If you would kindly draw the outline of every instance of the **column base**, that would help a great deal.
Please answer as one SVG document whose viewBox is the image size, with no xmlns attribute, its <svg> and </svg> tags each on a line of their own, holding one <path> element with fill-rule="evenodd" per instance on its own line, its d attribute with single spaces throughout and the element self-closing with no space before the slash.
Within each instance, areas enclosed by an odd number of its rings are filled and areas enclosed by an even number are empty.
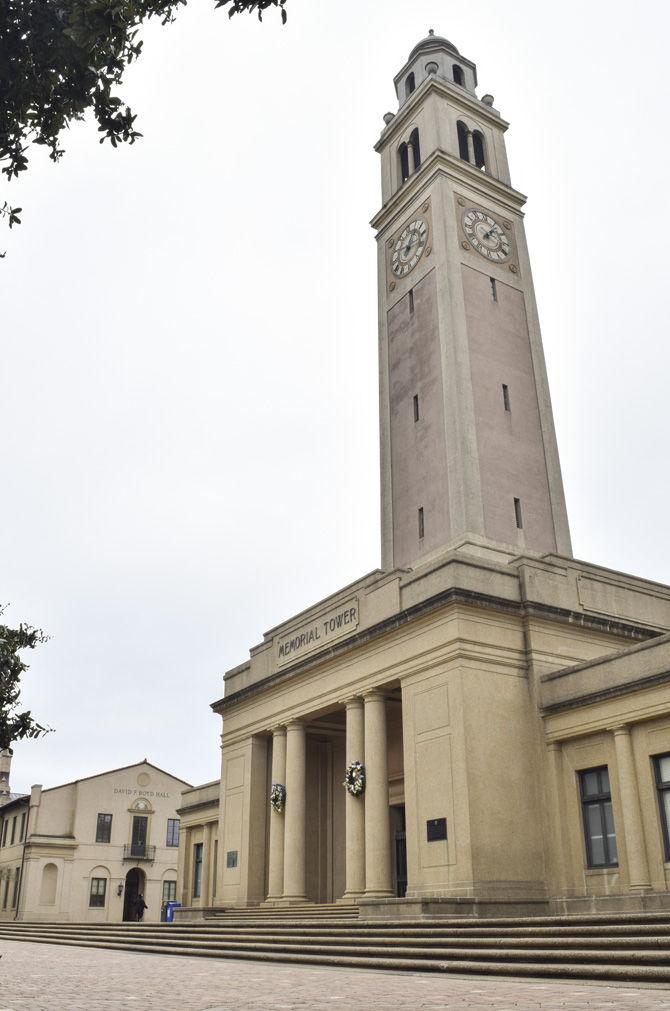
<svg viewBox="0 0 670 1011">
<path fill-rule="evenodd" d="M 362 898 L 369 899 L 380 899 L 395 898 L 395 893 L 391 890 L 366 890 Z"/>
<path fill-rule="evenodd" d="M 283 896 L 275 901 L 275 905 L 287 906 L 304 904 L 308 904 L 309 901 L 306 895 L 293 895 L 291 896 Z"/>
<path fill-rule="evenodd" d="M 363 890 L 359 891 L 346 891 L 341 897 L 336 900 L 337 904 L 357 902 L 359 900 L 363 898 L 365 894 Z"/>
</svg>

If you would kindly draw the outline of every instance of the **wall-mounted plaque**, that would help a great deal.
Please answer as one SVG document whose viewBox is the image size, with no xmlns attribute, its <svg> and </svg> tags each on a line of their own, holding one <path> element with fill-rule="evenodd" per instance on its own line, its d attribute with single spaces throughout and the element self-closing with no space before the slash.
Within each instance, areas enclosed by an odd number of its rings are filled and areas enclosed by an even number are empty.
<svg viewBox="0 0 670 1011">
<path fill-rule="evenodd" d="M 444 818 L 439 818 L 427 820 L 427 842 L 447 840 L 447 819 L 443 817 Z"/>
</svg>

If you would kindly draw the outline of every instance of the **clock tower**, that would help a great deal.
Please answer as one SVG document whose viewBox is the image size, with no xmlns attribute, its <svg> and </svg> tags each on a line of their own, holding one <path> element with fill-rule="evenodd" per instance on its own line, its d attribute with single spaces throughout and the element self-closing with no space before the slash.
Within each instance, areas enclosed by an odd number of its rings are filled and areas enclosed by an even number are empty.
<svg viewBox="0 0 670 1011">
<path fill-rule="evenodd" d="M 413 49 L 394 81 L 400 108 L 384 117 L 385 127 L 375 148 L 381 156 L 383 206 L 372 222 L 378 241 L 382 503 L 382 567 L 410 567 L 439 552 L 467 545 L 470 553 L 526 553 L 571 555 L 570 537 L 539 325 L 523 222 L 524 196 L 511 186 L 504 137 L 507 126 L 488 95 L 478 99 L 476 67 L 448 41 L 431 33 Z"/>
</svg>

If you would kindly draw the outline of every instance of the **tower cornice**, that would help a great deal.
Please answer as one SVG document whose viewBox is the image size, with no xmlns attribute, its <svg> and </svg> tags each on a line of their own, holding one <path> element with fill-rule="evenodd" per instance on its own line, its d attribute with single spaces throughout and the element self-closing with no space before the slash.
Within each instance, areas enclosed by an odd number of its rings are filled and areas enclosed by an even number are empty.
<svg viewBox="0 0 670 1011">
<path fill-rule="evenodd" d="M 480 194 L 484 200 L 491 197 L 512 213 L 521 214 L 527 198 L 524 194 L 439 148 L 432 153 L 415 173 L 407 181 L 384 205 L 370 221 L 371 226 L 380 233 L 405 212 L 408 203 L 412 202 L 441 174 Z"/>
<path fill-rule="evenodd" d="M 477 99 L 473 99 L 460 87 L 444 79 L 434 76 L 424 81 L 412 94 L 395 115 L 391 121 L 384 129 L 374 147 L 375 151 L 379 153 L 383 147 L 393 139 L 396 134 L 401 133 L 415 114 L 416 108 L 432 90 L 448 98 L 453 106 L 465 113 L 475 113 L 485 123 L 504 132 L 508 129 L 509 123 L 489 107 Z"/>
</svg>

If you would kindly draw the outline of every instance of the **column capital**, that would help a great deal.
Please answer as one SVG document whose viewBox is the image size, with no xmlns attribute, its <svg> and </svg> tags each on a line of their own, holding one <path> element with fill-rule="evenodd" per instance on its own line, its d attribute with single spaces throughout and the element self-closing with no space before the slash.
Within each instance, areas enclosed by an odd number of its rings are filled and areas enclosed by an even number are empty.
<svg viewBox="0 0 670 1011">
<path fill-rule="evenodd" d="M 630 737 L 631 731 L 630 725 L 621 724 L 612 728 L 612 732 L 614 736 L 623 736 Z"/>
<path fill-rule="evenodd" d="M 343 700 L 342 704 L 344 705 L 346 710 L 354 709 L 358 709 L 362 708 L 363 704 L 363 697 L 359 695 L 354 695 L 356 696 L 351 696 Z"/>
<path fill-rule="evenodd" d="M 560 753 L 562 749 L 562 742 L 558 741 L 553 741 L 549 742 L 546 742 L 547 751 L 555 753 Z"/>
<path fill-rule="evenodd" d="M 285 729 L 288 734 L 288 732 L 305 731 L 306 729 L 306 724 L 304 720 L 300 718 L 296 718 L 289 721 L 285 724 Z"/>
<path fill-rule="evenodd" d="M 386 701 L 386 695 L 383 690 L 376 688 L 363 693 L 363 699 L 365 703 L 369 703 L 377 701 Z"/>
<path fill-rule="evenodd" d="M 273 738 L 278 737 L 285 736 L 287 730 L 286 726 L 282 724 L 280 726 L 279 724 L 271 727 L 270 732 Z"/>
</svg>

